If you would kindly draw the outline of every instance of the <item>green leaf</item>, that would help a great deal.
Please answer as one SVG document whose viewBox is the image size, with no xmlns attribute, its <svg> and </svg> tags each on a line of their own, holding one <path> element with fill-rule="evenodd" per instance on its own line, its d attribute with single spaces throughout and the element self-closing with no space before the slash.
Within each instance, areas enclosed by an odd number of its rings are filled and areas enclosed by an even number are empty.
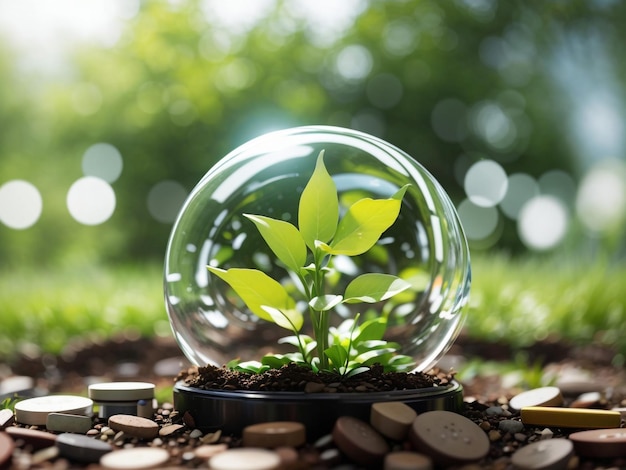
<svg viewBox="0 0 626 470">
<path fill-rule="evenodd" d="M 293 225 L 284 221 L 258 215 L 244 214 L 244 216 L 253 222 L 269 247 L 277 257 L 281 261 L 291 270 L 297 272 L 305 264 L 307 252 L 305 243 L 298 229 Z"/>
<path fill-rule="evenodd" d="M 316 240 L 327 242 L 332 239 L 337 228 L 339 212 L 339 206 L 336 187 L 323 162 L 324 150 L 318 156 L 315 169 L 302 194 L 299 202 L 298 223 L 300 232 L 306 244 L 310 249 L 314 251 Z"/>
<path fill-rule="evenodd" d="M 373 349 L 361 354 L 355 358 L 355 361 L 360 363 L 364 365 L 369 365 L 379 361 L 383 365 L 385 365 L 389 358 L 385 358 L 384 356 L 388 356 L 392 354 L 396 351 L 394 348 L 383 348 L 381 349 Z"/>
<path fill-rule="evenodd" d="M 262 307 L 269 307 L 284 311 L 289 311 L 295 309 L 295 301 L 287 292 L 282 285 L 261 271 L 253 269 L 241 268 L 233 268 L 226 270 L 209 266 L 207 266 L 208 270 L 215 275 L 229 284 L 232 288 L 241 298 L 250 310 L 259 317 L 267 321 L 274 321 L 273 317 Z"/>
<path fill-rule="evenodd" d="M 341 303 L 343 297 L 339 295 L 323 295 L 314 297 L 309 303 L 310 307 L 317 311 L 327 311 L 333 308 L 337 305 Z"/>
<path fill-rule="evenodd" d="M 262 364 L 268 366 L 272 369 L 278 369 L 284 365 L 289 364 L 292 360 L 288 357 L 284 355 L 278 354 L 274 354 L 272 355 L 268 354 L 262 358 Z"/>
<path fill-rule="evenodd" d="M 330 245 L 318 244 L 319 247 L 328 253 L 335 255 L 355 256 L 366 252 L 379 240 L 381 236 L 395 221 L 399 214 L 402 197 L 408 188 L 407 184 L 389 199 L 377 199 L 365 198 L 358 201 L 351 206 L 338 225 L 336 233 Z"/>
<path fill-rule="evenodd" d="M 373 303 L 386 300 L 403 291 L 411 287 L 411 284 L 393 275 L 376 273 L 368 273 L 359 276 L 350 282 L 346 289 L 344 302 L 349 303 L 364 302 L 369 303 Z"/>
<path fill-rule="evenodd" d="M 374 318 L 376 319 L 369 320 L 365 322 L 359 327 L 359 331 L 357 335 L 354 339 L 354 343 L 358 345 L 360 343 L 364 341 L 375 340 L 381 340 L 385 332 L 386 328 L 386 320 L 382 318 Z"/>
<path fill-rule="evenodd" d="M 348 353 L 345 348 L 339 345 L 334 345 L 324 350 L 324 354 L 328 357 L 336 368 L 344 367 L 348 359 Z"/>
<path fill-rule="evenodd" d="M 275 324 L 283 328 L 296 332 L 302 328 L 303 322 L 303 316 L 296 308 L 284 310 L 268 306 L 262 305 L 261 308 L 270 315 Z"/>
</svg>

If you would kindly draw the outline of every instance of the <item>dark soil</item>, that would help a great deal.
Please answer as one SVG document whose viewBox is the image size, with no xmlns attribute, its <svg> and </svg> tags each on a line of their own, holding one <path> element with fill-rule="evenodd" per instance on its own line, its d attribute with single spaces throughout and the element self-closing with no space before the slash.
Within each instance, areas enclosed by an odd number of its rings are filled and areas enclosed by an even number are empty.
<svg viewBox="0 0 626 470">
<path fill-rule="evenodd" d="M 183 380 L 188 386 L 204 389 L 299 392 L 303 391 L 312 393 L 323 392 L 380 392 L 396 390 L 410 390 L 447 385 L 453 378 L 453 374 L 445 373 L 436 369 L 428 373 L 413 373 L 385 372 L 382 366 L 374 365 L 369 370 L 351 377 L 342 377 L 332 373 L 322 372 L 317 373 L 307 368 L 293 364 L 289 364 L 277 369 L 272 369 L 260 374 L 249 374 L 228 369 L 224 367 L 207 366 L 190 368 L 180 373 L 177 380 Z"/>
</svg>

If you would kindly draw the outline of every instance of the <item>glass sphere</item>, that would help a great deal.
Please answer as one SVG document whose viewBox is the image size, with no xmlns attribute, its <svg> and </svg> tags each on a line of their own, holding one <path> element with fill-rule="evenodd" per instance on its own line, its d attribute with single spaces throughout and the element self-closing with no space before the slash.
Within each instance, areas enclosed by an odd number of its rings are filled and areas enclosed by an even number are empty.
<svg viewBox="0 0 626 470">
<path fill-rule="evenodd" d="M 343 294 L 348 283 L 362 273 L 383 273 L 398 276 L 411 284 L 411 288 L 382 302 L 363 304 L 342 303 L 329 312 L 330 327 L 337 326 L 358 313 L 361 320 L 383 315 L 388 319 L 383 340 L 399 343 L 398 352 L 414 359 L 416 372 L 430 369 L 450 347 L 461 329 L 470 286 L 471 272 L 467 242 L 457 214 L 451 200 L 434 177 L 409 155 L 383 140 L 358 131 L 328 126 L 306 126 L 270 133 L 247 142 L 224 157 L 208 171 L 187 198 L 172 229 L 166 253 L 164 280 L 165 302 L 175 338 L 186 357 L 196 365 L 223 365 L 234 359 L 260 361 L 264 355 L 293 352 L 293 346 L 279 343 L 279 339 L 292 333 L 252 313 L 226 282 L 209 272 L 207 267 L 259 269 L 276 280 L 295 296 L 298 291 L 298 278 L 280 263 L 255 226 L 244 214 L 256 214 L 286 221 L 297 227 L 300 196 L 312 175 L 320 152 L 324 150 L 324 163 L 337 189 L 341 217 L 352 203 L 362 198 L 387 199 L 405 185 L 410 185 L 403 197 L 398 217 L 371 249 L 357 256 L 333 256 L 330 294 Z M 313 336 L 306 301 L 303 296 L 296 304 L 303 312 L 305 321 L 301 333 Z"/>
</svg>

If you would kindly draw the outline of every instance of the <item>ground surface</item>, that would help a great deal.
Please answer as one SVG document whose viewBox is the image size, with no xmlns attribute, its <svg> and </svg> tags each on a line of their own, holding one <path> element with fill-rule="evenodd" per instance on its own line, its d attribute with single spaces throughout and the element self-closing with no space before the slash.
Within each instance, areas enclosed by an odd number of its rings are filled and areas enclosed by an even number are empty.
<svg viewBox="0 0 626 470">
<path fill-rule="evenodd" d="M 172 339 L 151 340 L 121 337 L 119 339 L 100 343 L 83 343 L 68 349 L 62 356 L 39 355 L 35 352 L 20 357 L 0 368 L 1 391 L 6 392 L 11 382 L 10 376 L 32 377 L 38 392 L 85 394 L 87 384 L 96 381 L 150 381 L 166 391 L 172 386 L 175 377 L 189 366 Z M 587 405 L 596 408 L 611 408 L 615 406 L 626 406 L 626 377 L 623 369 L 612 366 L 613 352 L 597 346 L 578 348 L 558 343 L 544 343 L 525 350 L 528 361 L 553 383 L 561 382 L 567 406 L 571 405 L 582 392 L 599 391 L 599 399 Z M 489 436 L 491 447 L 489 455 L 477 468 L 511 468 L 510 457 L 519 448 L 546 437 L 566 437 L 571 430 L 538 428 L 526 426 L 521 432 L 511 433 L 501 430 L 500 421 L 519 421 L 519 413 L 508 408 L 508 400 L 524 388 L 523 381 L 513 382 L 510 375 L 483 373 L 479 371 L 462 381 L 466 404 L 465 415 L 481 426 Z M 204 436 L 206 441 L 195 441 L 189 436 L 194 424 L 176 413 L 169 403 L 163 403 L 155 416 L 160 425 L 181 424 L 180 430 L 172 435 L 172 440 L 160 439 L 172 454 L 171 464 L 188 467 L 197 466 L 198 461 L 190 457 L 194 447 L 210 441 L 226 443 L 231 446 L 239 445 L 238 436 Z M 460 337 L 444 363 L 461 365 L 474 356 L 491 361 L 510 360 L 514 353 L 505 345 L 476 342 Z M 310 442 L 300 450 L 300 460 L 290 468 L 331 468 L 346 461 L 335 455 L 335 460 L 323 461 L 324 450 Z M 626 468 L 626 459 L 579 459 L 573 462 L 581 468 Z M 11 468 L 30 468 L 25 457 L 21 465 Z M 74 464 L 58 465 L 54 468 L 75 468 Z M 521 378 L 530 371 L 518 371 Z M 435 380 L 448 380 L 444 374 Z M 51 468 L 53 459 L 45 465 Z M 132 440 L 123 445 L 134 445 Z M 160 401 L 167 402 L 168 395 Z"/>
</svg>

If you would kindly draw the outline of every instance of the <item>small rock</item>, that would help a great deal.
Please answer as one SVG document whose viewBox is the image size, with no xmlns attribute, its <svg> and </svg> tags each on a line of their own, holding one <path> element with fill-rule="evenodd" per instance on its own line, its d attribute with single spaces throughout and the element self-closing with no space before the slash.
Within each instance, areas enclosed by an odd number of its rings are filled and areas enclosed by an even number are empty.
<svg viewBox="0 0 626 470">
<path fill-rule="evenodd" d="M 130 415 L 114 415 L 109 418 L 108 422 L 109 426 L 115 431 L 122 431 L 128 435 L 142 439 L 151 439 L 155 437 L 159 434 L 159 426 L 155 422 L 148 419 Z"/>
<path fill-rule="evenodd" d="M 520 421 L 512 420 L 506 420 L 500 421 L 498 426 L 500 430 L 507 433 L 514 434 L 520 432 L 524 429 L 524 425 Z"/>
<path fill-rule="evenodd" d="M 203 436 L 203 432 L 198 429 L 194 429 L 190 432 L 189 437 L 190 438 L 194 439 L 195 438 L 199 438 Z"/>
<path fill-rule="evenodd" d="M 537 433 L 540 435 L 540 439 L 550 439 L 552 438 L 554 434 L 552 430 L 548 428 L 545 428 L 541 431 Z"/>
<path fill-rule="evenodd" d="M 162 427 L 158 432 L 159 436 L 162 437 L 168 437 L 180 431 L 185 426 L 178 424 L 170 424 L 172 425 L 167 425 Z"/>
<path fill-rule="evenodd" d="M 487 421 L 482 421 L 479 425 L 479 427 L 485 431 L 489 431 L 491 428 L 491 424 Z"/>
<path fill-rule="evenodd" d="M 491 442 L 495 442 L 500 440 L 502 436 L 500 432 L 496 430 L 490 430 L 488 434 L 489 439 Z"/>
<path fill-rule="evenodd" d="M 525 443 L 528 438 L 528 437 L 526 434 L 519 432 L 514 434 L 514 439 L 519 442 L 523 443 L 524 441 Z"/>
<path fill-rule="evenodd" d="M 14 423 L 14 415 L 11 409 L 6 408 L 0 410 L 0 430 L 1 430 Z"/>
<path fill-rule="evenodd" d="M 322 383 L 312 382 L 307 382 L 304 389 L 305 393 L 319 393 L 323 391 L 325 387 L 326 386 Z"/>
<path fill-rule="evenodd" d="M 501 406 L 491 406 L 485 410 L 485 413 L 489 416 L 498 416 L 502 415 L 504 410 L 503 410 Z"/>
</svg>

